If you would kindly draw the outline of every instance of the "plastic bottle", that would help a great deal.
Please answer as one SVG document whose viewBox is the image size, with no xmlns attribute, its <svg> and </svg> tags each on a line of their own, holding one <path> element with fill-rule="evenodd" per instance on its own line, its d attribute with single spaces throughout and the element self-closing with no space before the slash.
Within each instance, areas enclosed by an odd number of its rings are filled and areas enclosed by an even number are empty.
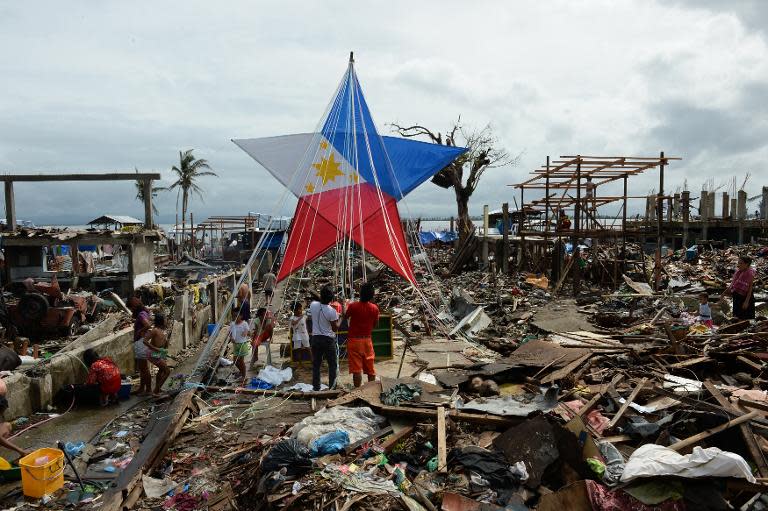
<svg viewBox="0 0 768 511">
<path fill-rule="evenodd" d="M 49 461 L 49 456 L 45 455 L 35 459 L 35 466 L 41 466 L 47 464 Z"/>
</svg>

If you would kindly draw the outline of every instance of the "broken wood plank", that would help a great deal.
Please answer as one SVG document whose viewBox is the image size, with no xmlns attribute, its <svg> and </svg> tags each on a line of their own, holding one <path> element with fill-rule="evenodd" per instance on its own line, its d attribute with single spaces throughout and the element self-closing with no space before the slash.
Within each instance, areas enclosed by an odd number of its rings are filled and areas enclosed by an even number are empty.
<svg viewBox="0 0 768 511">
<path fill-rule="evenodd" d="M 473 423 L 491 427 L 507 428 L 521 423 L 525 418 L 511 417 L 503 417 L 490 414 L 460 412 L 455 410 L 446 411 L 446 416 L 457 422 L 462 422 Z M 437 414 L 436 410 L 432 409 L 421 409 L 411 407 L 378 405 L 372 407 L 382 415 L 387 415 L 408 417 L 412 419 L 425 419 L 436 420 Z"/>
<path fill-rule="evenodd" d="M 553 372 L 541 379 L 541 383 L 548 383 L 560 380 L 566 377 L 589 359 L 594 354 L 590 352 L 580 357 L 564 367 Z"/>
<path fill-rule="evenodd" d="M 667 365 L 669 368 L 678 369 L 687 367 L 695 365 L 706 362 L 710 362 L 714 360 L 707 356 L 699 356 L 701 357 L 696 357 L 686 360 Z"/>
<path fill-rule="evenodd" d="M 644 377 L 631 393 L 629 397 L 625 401 L 609 423 L 606 429 L 612 429 L 618 422 L 642 389 L 645 384 L 647 383 L 648 379 Z"/>
<path fill-rule="evenodd" d="M 622 373 L 617 373 L 610 382 L 604 385 L 601 390 L 596 393 L 577 413 L 581 418 L 586 414 L 597 404 L 609 387 L 614 386 L 625 377 Z"/>
<path fill-rule="evenodd" d="M 385 453 L 391 452 L 398 443 L 405 438 L 412 434 L 415 429 L 415 425 L 411 425 L 405 427 L 398 432 L 395 433 L 386 439 L 381 445 L 381 447 Z"/>
<path fill-rule="evenodd" d="M 437 408 L 437 440 L 438 444 L 437 448 L 438 452 L 438 471 L 442 473 L 447 472 L 447 453 L 446 430 L 446 412 L 445 407 L 441 406 Z"/>
<path fill-rule="evenodd" d="M 388 427 L 381 429 L 366 437 L 356 442 L 349 445 L 345 448 L 345 453 L 349 454 L 355 451 L 362 446 L 370 442 L 393 433 L 393 429 L 392 426 L 388 426 Z"/>
<path fill-rule="evenodd" d="M 735 358 L 743 363 L 751 367 L 757 371 L 760 372 L 764 371 L 763 370 L 763 366 L 751 360 L 744 356 L 740 355 Z"/>
<path fill-rule="evenodd" d="M 740 432 L 745 442 L 747 448 L 761 476 L 768 477 L 768 465 L 762 451 L 758 445 L 751 427 L 748 423 L 739 425 Z M 735 408 L 715 386 L 711 380 L 706 380 L 702 383 L 707 390 L 716 400 L 724 408 L 738 412 Z"/>
<path fill-rule="evenodd" d="M 670 449 L 677 451 L 696 444 L 705 439 L 713 435 L 749 421 L 761 415 L 757 410 L 749 413 L 733 419 L 721 425 L 714 427 L 675 443 L 669 446 Z"/>
<path fill-rule="evenodd" d="M 764 412 L 768 412 L 768 402 L 760 402 L 747 399 L 743 398 L 739 398 L 739 405 L 741 405 L 755 410 L 759 410 Z"/>
<path fill-rule="evenodd" d="M 345 391 L 337 390 L 314 391 L 308 392 L 274 390 L 262 390 L 250 389 L 239 387 L 226 387 L 208 386 L 204 388 L 208 392 L 217 392 L 238 394 L 242 394 L 252 396 L 268 396 L 281 397 L 293 399 L 332 399 L 340 396 Z"/>
</svg>

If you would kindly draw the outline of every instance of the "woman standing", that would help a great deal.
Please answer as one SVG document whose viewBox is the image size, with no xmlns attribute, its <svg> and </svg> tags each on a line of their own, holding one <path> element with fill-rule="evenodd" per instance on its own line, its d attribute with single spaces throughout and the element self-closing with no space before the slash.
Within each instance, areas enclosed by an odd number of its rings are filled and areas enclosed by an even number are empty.
<svg viewBox="0 0 768 511">
<path fill-rule="evenodd" d="M 129 299 L 127 306 L 132 312 L 134 320 L 134 333 L 133 337 L 136 366 L 140 375 L 140 384 L 136 395 L 142 395 L 149 394 L 152 389 L 151 374 L 148 360 L 149 356 L 149 352 L 143 340 L 144 336 L 151 327 L 151 319 L 149 311 L 143 304 L 140 298 L 134 296 Z"/>
<path fill-rule="evenodd" d="M 729 287 L 725 290 L 724 294 L 733 297 L 733 317 L 742 320 L 755 319 L 755 300 L 753 290 L 754 279 L 756 274 L 755 270 L 751 267 L 752 259 L 747 256 L 740 256 L 735 274 Z"/>
</svg>

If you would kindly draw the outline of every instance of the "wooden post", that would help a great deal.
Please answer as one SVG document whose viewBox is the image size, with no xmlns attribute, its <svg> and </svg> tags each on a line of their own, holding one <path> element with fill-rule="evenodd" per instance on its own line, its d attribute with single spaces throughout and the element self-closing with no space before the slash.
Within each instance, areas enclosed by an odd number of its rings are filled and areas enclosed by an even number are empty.
<svg viewBox="0 0 768 511">
<path fill-rule="evenodd" d="M 664 166 L 665 168 L 664 151 L 660 152 L 659 175 L 659 189 L 657 197 L 657 250 L 655 270 L 655 290 L 658 291 L 661 283 L 661 260 L 662 254 L 661 254 L 663 239 L 663 207 L 664 185 Z"/>
<path fill-rule="evenodd" d="M 70 289 L 74 291 L 77 287 L 79 282 L 79 275 L 80 271 L 79 266 L 79 254 L 78 245 L 76 242 L 69 245 L 71 261 L 71 280 Z"/>
<path fill-rule="evenodd" d="M 6 221 L 6 230 L 15 231 L 17 227 L 17 224 L 15 208 L 15 199 L 13 187 L 13 181 L 5 181 L 5 199 Z"/>
<path fill-rule="evenodd" d="M 739 190 L 737 194 L 738 220 L 738 243 L 743 245 L 744 241 L 744 222 L 747 216 L 747 194 L 745 190 Z"/>
<path fill-rule="evenodd" d="M 502 206 L 503 237 L 502 256 L 502 263 L 501 267 L 504 274 L 508 274 L 509 241 L 508 237 L 509 227 L 509 216 L 508 211 L 509 205 L 505 202 Z"/>
<path fill-rule="evenodd" d="M 681 204 L 682 210 L 683 232 L 683 247 L 686 248 L 688 247 L 688 235 L 690 216 L 690 192 L 686 190 L 682 192 Z"/>
<path fill-rule="evenodd" d="M 547 156 L 546 161 L 546 167 L 545 190 L 545 222 L 544 226 L 545 238 L 546 240 L 546 236 L 549 231 L 549 220 L 550 206 L 549 197 L 550 175 L 549 177 L 550 169 L 550 156 Z M 559 218 L 555 217 L 555 221 L 557 222 Z"/>
<path fill-rule="evenodd" d="M 484 204 L 483 209 L 483 233 L 482 254 L 482 258 L 483 266 L 486 270 L 489 266 L 489 253 L 488 240 L 489 218 L 489 206 Z"/>
<path fill-rule="evenodd" d="M 444 473 L 448 471 L 447 464 L 446 419 L 445 408 L 441 406 L 437 408 L 437 415 L 438 459 L 438 471 Z"/>
<path fill-rule="evenodd" d="M 762 188 L 762 202 L 760 212 L 760 217 L 764 220 L 768 219 L 768 187 L 764 186 Z"/>
<path fill-rule="evenodd" d="M 622 223 L 622 249 L 623 255 L 622 257 L 624 262 L 622 267 L 626 267 L 626 238 L 627 240 L 626 232 L 627 224 L 626 226 L 627 218 L 627 200 L 628 190 L 627 186 L 628 182 L 628 174 L 624 174 L 623 179 L 623 200 Z"/>
<path fill-rule="evenodd" d="M 142 185 L 144 198 L 145 228 L 148 229 L 153 229 L 152 192 L 152 179 L 146 179 L 142 181 Z"/>
<path fill-rule="evenodd" d="M 699 204 L 699 209 L 700 217 L 702 225 L 702 238 L 706 240 L 708 236 L 708 218 L 709 214 L 708 197 L 708 192 L 702 189 Z"/>
<path fill-rule="evenodd" d="M 580 256 L 578 237 L 580 229 L 581 203 L 581 158 L 579 154 L 577 157 L 576 176 L 577 180 L 576 201 L 574 212 L 574 224 L 571 238 L 573 247 L 572 258 L 573 288 L 573 295 L 577 296 L 580 291 L 581 269 L 578 263 Z"/>
<path fill-rule="evenodd" d="M 450 218 L 450 231 L 453 232 L 454 230 L 454 218 L 452 215 Z"/>
</svg>

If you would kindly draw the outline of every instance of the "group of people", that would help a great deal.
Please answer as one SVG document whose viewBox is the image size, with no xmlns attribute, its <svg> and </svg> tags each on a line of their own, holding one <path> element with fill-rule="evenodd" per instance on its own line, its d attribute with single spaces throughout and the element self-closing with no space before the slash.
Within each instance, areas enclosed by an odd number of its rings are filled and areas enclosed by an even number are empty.
<svg viewBox="0 0 768 511">
<path fill-rule="evenodd" d="M 375 292 L 372 283 L 366 283 L 361 286 L 359 301 L 343 305 L 337 301 L 332 288 L 327 286 L 321 289 L 319 299 L 310 302 L 308 319 L 302 303 L 296 302 L 289 322 L 293 348 L 301 356 L 306 352 L 312 363 L 312 385 L 314 390 L 320 390 L 321 369 L 324 359 L 328 367 L 328 387 L 334 389 L 337 381 L 339 349 L 337 333 L 343 321 L 348 322 L 347 339 L 347 358 L 354 385 L 360 387 L 364 373 L 369 381 L 374 381 L 376 374 L 374 364 L 375 357 L 372 340 L 372 332 L 379 319 L 379 308 L 374 302 Z M 245 360 L 253 348 L 251 367 L 258 358 L 258 349 L 261 344 L 266 344 L 268 358 L 270 355 L 269 342 L 272 338 L 274 327 L 274 316 L 265 307 L 257 310 L 258 328 L 250 327 L 250 305 L 246 297 L 249 291 L 246 287 L 239 295 L 240 306 L 229 329 L 229 336 L 233 344 L 234 365 L 238 370 L 243 383 L 247 381 Z M 307 323 L 311 318 L 311 336 Z M 272 289 L 267 297 L 271 301 Z"/>
</svg>

